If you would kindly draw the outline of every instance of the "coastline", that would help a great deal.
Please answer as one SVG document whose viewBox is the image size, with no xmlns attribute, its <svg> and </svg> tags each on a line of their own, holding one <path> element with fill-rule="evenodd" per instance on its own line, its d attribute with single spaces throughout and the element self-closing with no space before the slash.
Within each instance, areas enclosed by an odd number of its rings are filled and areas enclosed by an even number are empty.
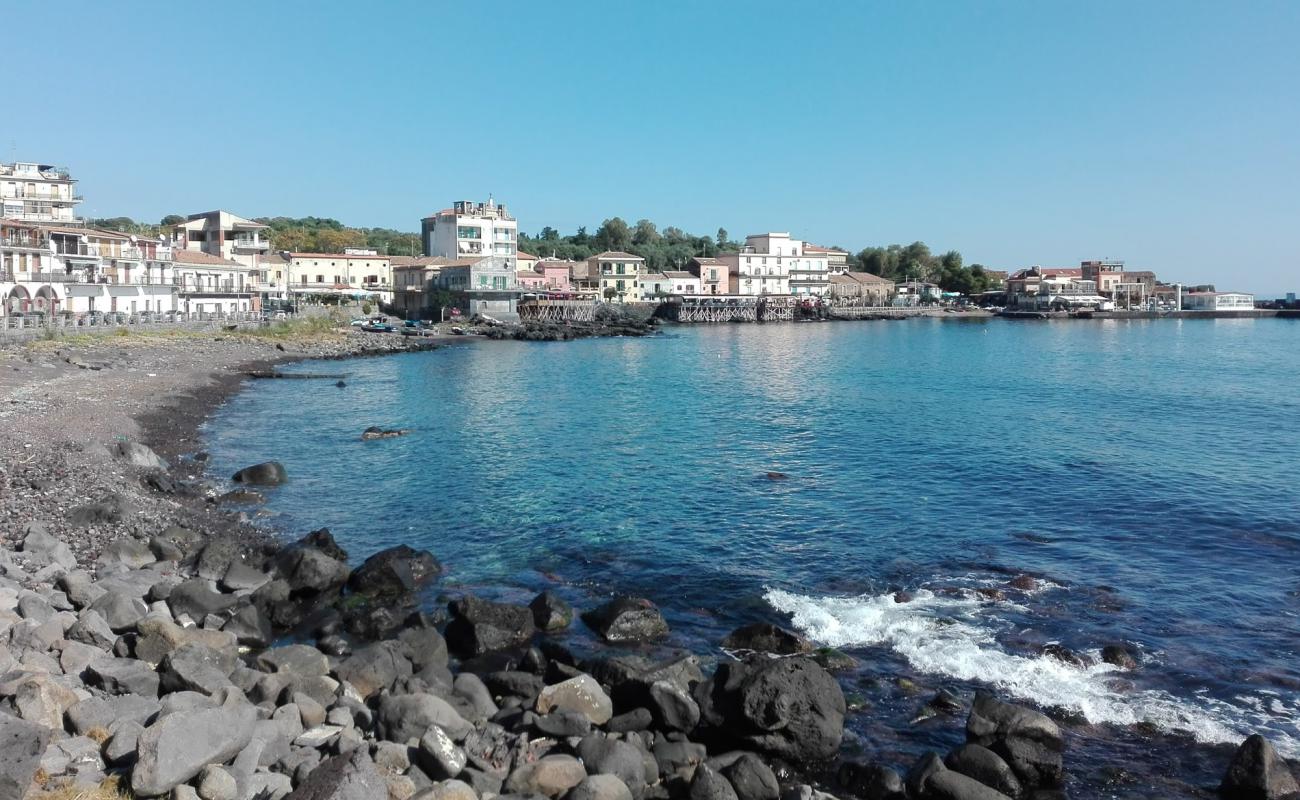
<svg viewBox="0 0 1300 800">
<path fill-rule="evenodd" d="M 91 525 L 91 534 L 72 536 L 69 529 L 53 525 L 49 531 L 74 548 L 82 566 L 94 571 L 96 556 L 111 544 L 126 539 L 140 540 L 159 534 L 164 527 L 179 524 L 192 529 L 202 529 L 211 543 L 234 536 L 245 544 L 245 557 L 259 569 L 284 569 L 276 563 L 282 554 L 295 551 L 289 542 L 267 541 L 265 531 L 249 524 L 237 506 L 225 507 L 208 502 L 212 494 L 169 493 L 139 486 L 140 473 L 111 458 L 103 447 L 119 437 L 145 444 L 172 463 L 168 475 L 175 481 L 202 484 L 208 479 L 203 462 L 186 458 L 198 448 L 200 425 L 210 414 L 243 386 L 247 372 L 273 369 L 275 365 L 308 359 L 328 359 L 387 354 L 439 346 L 445 342 L 412 342 L 401 337 L 349 333 L 343 343 L 289 342 L 280 350 L 273 341 L 251 341 L 241 336 L 203 337 L 212 343 L 189 340 L 158 343 L 155 350 L 146 342 L 99 342 L 89 347 L 52 345 L 29 350 L 30 362 L 20 355 L 24 380 L 0 381 L 0 413 L 5 421 L 23 418 L 23 413 L 8 406 L 52 402 L 35 396 L 52 369 L 57 372 L 58 390 L 70 393 L 66 403 L 58 406 L 50 425 L 65 428 L 62 440 L 44 439 L 48 449 L 42 452 L 35 444 L 52 429 L 25 430 L 20 438 L 11 438 L 19 429 L 5 424 L 3 452 L 14 456 L 4 461 L 2 486 L 13 487 L 19 481 L 51 480 L 56 484 L 36 492 L 32 518 L 74 512 L 86 503 L 103 504 L 103 497 L 96 493 L 117 481 L 117 491 L 139 506 L 117 520 L 105 519 Z M 720 775 L 735 785 L 744 782 L 733 774 L 739 757 L 718 761 L 739 752 L 761 754 L 763 767 L 770 758 L 775 769 L 763 774 L 761 767 L 750 764 L 748 768 L 761 774 L 765 785 L 767 774 L 780 775 L 783 793 L 793 789 L 805 800 L 822 794 L 801 781 L 810 781 L 820 787 L 866 796 L 900 797 L 905 790 L 901 775 L 886 767 L 844 761 L 831 766 L 826 758 L 796 749 L 781 757 L 757 745 L 741 745 L 717 736 L 717 731 L 697 737 L 692 733 L 708 714 L 697 690 L 709 680 L 689 658 L 652 665 L 636 654 L 640 651 L 614 648 L 594 665 L 582 663 L 583 672 L 557 649 L 546 647 L 552 642 L 541 641 L 542 662 L 531 662 L 531 650 L 507 657 L 492 648 L 464 657 L 465 635 L 470 639 L 469 650 L 479 649 L 483 637 L 478 628 L 502 630 L 527 627 L 511 616 L 511 607 L 485 603 L 482 607 L 463 608 L 454 614 L 472 633 L 456 636 L 449 627 L 446 635 L 452 650 L 462 650 L 461 672 L 453 680 L 458 683 L 478 675 L 499 713 L 506 711 L 509 698 L 532 700 L 522 707 L 540 711 L 539 698 L 544 686 L 557 685 L 586 676 L 593 677 L 609 689 L 603 691 L 616 707 L 635 702 L 637 708 L 652 707 L 648 720 L 638 716 L 639 731 L 615 731 L 610 716 L 598 723 L 604 712 L 589 716 L 585 727 L 588 736 L 603 726 L 611 736 L 654 731 L 645 749 L 658 766 L 660 777 L 658 785 L 642 787 L 633 797 L 658 797 L 695 796 L 695 785 L 718 781 Z M 129 385 L 141 376 L 159 375 L 170 365 L 175 373 L 163 386 L 126 397 L 128 425 L 119 414 L 95 415 L 92 423 L 84 408 L 102 402 L 102 393 L 118 386 L 117 380 L 106 380 L 105 373 L 115 373 Z M 813 698 L 807 703 L 818 712 L 805 733 L 813 742 L 831 737 L 825 718 L 835 718 L 835 692 L 815 672 L 802 683 L 780 683 L 785 690 Z M 755 636 L 737 651 L 788 651 L 781 654 L 797 657 L 790 663 L 800 663 L 799 654 L 808 655 L 812 648 L 800 638 L 787 639 L 788 632 L 761 631 L 766 640 Z M 576 720 L 555 718 L 539 725 L 538 715 L 530 711 L 504 726 L 512 733 L 531 732 L 536 741 L 548 734 L 558 740 L 565 738 L 546 726 L 563 722 L 574 727 L 555 729 L 573 736 L 585 726 Z M 401 616 L 368 621 L 379 636 L 354 635 L 356 652 L 369 651 L 368 640 L 375 640 L 380 650 L 395 641 L 384 634 L 383 627 L 411 625 L 408 613 L 419 614 L 417 610 L 397 602 Z M 982 701 L 985 714 L 1014 716 L 1040 726 L 1051 725 L 1059 745 L 1060 731 L 1047 717 L 1017 706 L 991 705 L 992 699 Z M 509 761 L 524 767 L 547 758 L 567 758 L 563 745 L 528 756 L 528 738 L 524 738 L 522 759 L 517 751 Z M 410 766 L 395 775 L 382 771 L 390 791 L 405 778 L 418 790 L 422 788 Z M 7 549 L 18 550 L 25 533 L 21 524 L 6 527 L 3 543 Z M 348 739 L 339 731 L 329 731 L 331 738 L 323 753 L 327 758 L 333 748 L 341 758 L 351 751 L 341 745 Z M 940 772 L 958 771 L 929 761 L 921 771 L 921 786 Z M 78 468 L 85 470 L 86 489 L 61 483 L 57 477 L 75 475 Z M 377 761 L 384 742 L 368 731 L 354 742 L 371 744 Z M 12 500 L 30 501 L 32 496 L 11 491 L 0 499 L 11 506 L 4 509 L 13 521 Z M 442 619 L 427 619 L 414 629 L 441 640 L 432 626 L 441 626 Z M 500 783 L 493 792 L 490 782 L 471 786 L 477 797 L 503 792 Z M 427 692 L 398 693 L 400 675 L 384 690 L 400 696 L 425 696 Z M 13 354 L 0 350 L 0 370 L 11 371 Z M 686 715 L 685 721 L 665 722 L 666 709 L 675 709 Z M 694 746 L 670 752 L 665 748 L 661 759 L 656 746 L 682 743 Z M 202 577 L 200 565 L 178 568 L 171 577 L 184 578 L 192 568 Z M 279 694 L 271 704 L 272 714 L 288 706 Z M 293 777 L 296 786 L 310 780 L 311 769 Z M 575 612 L 561 608 L 547 610 L 572 620 Z M 331 661 L 331 673 L 341 677 L 342 663 Z M 247 657 L 254 658 L 266 648 L 254 645 Z M 719 715 L 714 724 L 728 722 L 724 711 L 713 709 Z M 844 711 L 841 694 L 838 725 L 842 728 Z M 403 657 L 415 666 L 408 643 Z M 204 550 L 197 550 L 186 555 L 202 559 Z M 599 758 L 582 756 L 582 761 L 593 765 Z M 460 782 L 451 774 L 439 783 Z M 193 619 L 201 628 L 208 628 L 207 620 Z M 661 683 L 658 691 L 663 697 L 655 698 L 651 690 Z M 467 739 L 459 739 L 462 748 L 471 749 Z M 445 664 L 445 644 L 442 671 L 452 678 Z M 665 737 L 674 731 L 680 737 L 677 741 Z M 62 366 L 45 367 L 51 361 L 61 361 Z M 34 449 L 40 451 L 30 462 L 28 455 Z M 506 750 L 521 746 L 516 738 Z M 516 648 L 521 644 L 517 636 L 510 640 Z M 102 473 L 97 479 L 89 474 L 97 470 Z M 434 663 L 424 665 L 425 671 L 438 665 Z M 511 780 L 515 770 L 501 778 Z M 602 741 L 630 741 L 616 738 Z M 635 615 L 638 609 L 625 609 Z M 412 688 L 408 681 L 402 688 Z M 752 800 L 742 795 L 738 800 Z M 475 735 L 462 731 L 466 737 Z"/>
</svg>

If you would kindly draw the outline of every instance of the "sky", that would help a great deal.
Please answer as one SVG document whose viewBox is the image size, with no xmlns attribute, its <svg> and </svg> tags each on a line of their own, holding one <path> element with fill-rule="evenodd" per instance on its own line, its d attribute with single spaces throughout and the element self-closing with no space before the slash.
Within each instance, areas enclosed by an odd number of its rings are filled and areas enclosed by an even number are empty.
<svg viewBox="0 0 1300 800">
<path fill-rule="evenodd" d="M 711 235 L 723 226 L 733 238 L 770 229 L 846 250 L 919 240 L 995 269 L 1074 265 L 1086 258 L 1118 258 L 1166 279 L 1275 296 L 1300 284 L 1300 2 L 903 2 L 465 2 L 105 2 L 0 0 L 8 65 L 29 65 L 11 75 L 0 103 L 0 158 L 67 165 L 79 181 L 83 215 L 144 220 L 221 208 L 246 216 L 323 216 L 352 225 L 418 230 L 420 218 L 461 199 L 503 201 L 529 234 L 549 225 L 566 234 L 616 215 Z"/>
</svg>

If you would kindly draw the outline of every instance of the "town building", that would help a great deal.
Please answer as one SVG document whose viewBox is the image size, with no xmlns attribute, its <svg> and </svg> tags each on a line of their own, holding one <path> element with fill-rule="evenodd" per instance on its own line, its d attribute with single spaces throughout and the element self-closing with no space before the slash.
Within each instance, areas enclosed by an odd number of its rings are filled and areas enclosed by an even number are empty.
<svg viewBox="0 0 1300 800">
<path fill-rule="evenodd" d="M 700 294 L 713 295 L 726 294 L 730 293 L 730 282 L 731 266 L 725 261 L 717 258 L 707 257 L 693 257 L 688 264 L 688 271 L 698 278 L 700 283 Z"/>
<path fill-rule="evenodd" d="M 623 251 L 606 251 L 588 258 L 585 275 L 580 279 L 603 300 L 617 302 L 639 302 L 642 298 L 638 279 L 646 272 L 644 258 Z"/>
<path fill-rule="evenodd" d="M 456 259 L 490 256 L 498 260 L 493 263 L 503 263 L 512 274 L 517 270 L 517 220 L 507 212 L 506 206 L 489 198 L 488 202 L 456 201 L 451 208 L 440 210 L 421 221 L 421 236 L 424 255 Z"/>
<path fill-rule="evenodd" d="M 221 210 L 188 215 L 187 220 L 175 226 L 176 249 L 213 255 L 225 261 L 233 261 L 247 268 L 242 277 L 248 282 L 249 290 L 257 295 L 257 302 L 252 310 L 260 310 L 262 299 L 279 301 L 286 298 L 284 286 L 271 287 L 263 284 L 261 258 L 270 251 L 270 241 L 262 235 L 270 226 Z"/>
<path fill-rule="evenodd" d="M 700 278 L 688 271 L 665 271 L 664 275 L 671 281 L 671 293 L 678 296 L 699 295 L 704 294 Z"/>
<path fill-rule="evenodd" d="M 573 292 L 572 271 L 577 262 L 544 259 L 537 262 L 534 270 L 543 276 L 543 285 L 547 291 L 563 293 Z"/>
<path fill-rule="evenodd" d="M 731 282 L 730 293 L 748 296 L 769 295 L 782 295 L 819 296 L 827 293 L 831 284 L 826 253 L 806 253 L 803 241 L 791 238 L 789 233 L 770 232 L 748 236 L 740 252 L 719 254 L 718 259 L 728 264 Z"/>
<path fill-rule="evenodd" d="M 374 299 L 383 304 L 393 303 L 393 271 L 391 257 L 378 255 L 374 250 L 350 249 L 341 254 L 323 253 L 282 253 L 288 261 L 288 290 L 290 294 L 332 294 L 354 299 Z"/>
<path fill-rule="evenodd" d="M 178 310 L 188 313 L 217 313 L 224 314 L 260 310 L 260 301 L 255 270 L 246 264 L 200 250 L 177 248 L 173 250 L 175 282 L 179 293 Z"/>
<path fill-rule="evenodd" d="M 470 317 L 487 316 L 502 321 L 518 321 L 517 307 L 520 291 L 514 266 L 515 259 L 512 253 L 511 257 L 499 256 L 479 257 L 450 261 L 442 266 L 434 286 L 454 293 L 457 306 L 467 312 Z"/>
<path fill-rule="evenodd" d="M 393 308 L 406 319 L 432 318 L 436 312 L 432 307 L 436 281 L 444 264 L 448 263 L 449 259 L 425 256 L 418 257 L 394 256 L 389 260 L 392 265 L 394 292 Z"/>
<path fill-rule="evenodd" d="M 1124 282 L 1124 270 L 1125 262 L 1121 260 L 1102 259 L 1104 260 L 1086 260 L 1081 262 L 1079 277 L 1093 281 L 1097 287 L 1097 291 L 1110 297 L 1118 285 Z"/>
<path fill-rule="evenodd" d="M 863 272 L 847 271 L 843 273 L 831 275 L 829 295 L 837 305 L 845 305 L 884 306 L 890 303 L 894 295 L 895 286 L 894 282 L 871 273 Z"/>
<path fill-rule="evenodd" d="M 1208 292 L 1190 292 L 1182 294 L 1182 309 L 1189 311 L 1238 311 L 1251 310 L 1255 308 L 1255 299 L 1253 294 L 1237 292 L 1223 292 L 1212 291 Z"/>
<path fill-rule="evenodd" d="M 74 209 L 84 199 L 74 193 L 74 181 L 66 168 L 30 162 L 0 163 L 0 217 L 19 221 L 56 223 L 63 225 L 77 225 L 82 223 Z"/>
<path fill-rule="evenodd" d="M 538 256 L 521 251 L 516 251 L 516 271 L 533 270 L 541 259 Z"/>
<path fill-rule="evenodd" d="M 639 276 L 637 280 L 637 292 L 642 301 L 658 301 L 673 293 L 672 279 L 664 273 L 651 273 L 647 272 Z"/>
<path fill-rule="evenodd" d="M 827 260 L 827 268 L 832 275 L 843 274 L 849 271 L 848 259 L 850 254 L 840 249 L 823 247 L 805 242 L 804 249 L 805 254 L 812 256 L 825 256 Z"/>
</svg>

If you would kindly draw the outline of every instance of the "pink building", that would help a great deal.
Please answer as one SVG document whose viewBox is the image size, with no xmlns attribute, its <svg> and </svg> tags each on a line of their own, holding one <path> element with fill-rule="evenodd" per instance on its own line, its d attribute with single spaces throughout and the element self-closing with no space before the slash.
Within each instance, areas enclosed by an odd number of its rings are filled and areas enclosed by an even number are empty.
<svg viewBox="0 0 1300 800">
<path fill-rule="evenodd" d="M 537 263 L 535 268 L 542 278 L 545 286 L 549 291 L 564 292 L 572 291 L 571 269 L 573 263 L 560 261 L 548 261 L 544 260 Z"/>
<path fill-rule="evenodd" d="M 541 274 L 532 270 L 519 270 L 517 273 L 517 282 L 521 290 L 526 291 L 541 291 L 545 290 L 545 279 Z"/>
</svg>

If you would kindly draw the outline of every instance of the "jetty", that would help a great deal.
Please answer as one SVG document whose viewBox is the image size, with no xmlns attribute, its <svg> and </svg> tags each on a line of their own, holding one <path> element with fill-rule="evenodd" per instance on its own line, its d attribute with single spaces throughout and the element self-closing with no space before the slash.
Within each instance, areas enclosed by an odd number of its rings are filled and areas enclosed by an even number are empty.
<svg viewBox="0 0 1300 800">
<path fill-rule="evenodd" d="M 518 305 L 518 313 L 521 321 L 531 321 L 560 323 L 577 322 L 594 322 L 596 301 L 580 299 L 563 299 L 537 298 L 522 301 Z"/>
</svg>

